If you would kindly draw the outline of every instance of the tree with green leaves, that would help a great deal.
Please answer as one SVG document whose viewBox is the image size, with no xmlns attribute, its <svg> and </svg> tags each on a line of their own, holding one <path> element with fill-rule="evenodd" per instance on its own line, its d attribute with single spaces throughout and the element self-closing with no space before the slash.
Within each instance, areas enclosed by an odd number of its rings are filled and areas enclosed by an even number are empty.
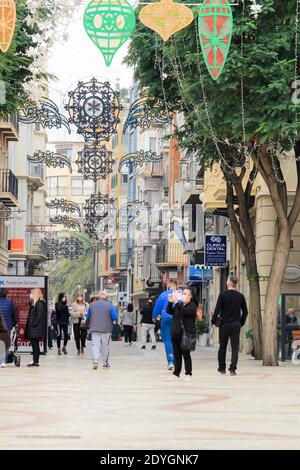
<svg viewBox="0 0 300 470">
<path fill-rule="evenodd" d="M 27 5 L 27 0 L 16 0 L 17 21 L 13 40 L 8 52 L 4 53 L 0 50 L 0 80 L 5 84 L 5 103 L 0 104 L 0 120 L 5 118 L 11 113 L 15 113 L 18 109 L 20 97 L 24 91 L 24 86 L 33 79 L 37 80 L 46 87 L 47 81 L 54 76 L 49 74 L 41 70 L 35 75 L 31 69 L 31 66 L 34 62 L 32 51 L 36 49 L 39 45 L 38 41 L 45 32 L 44 27 L 45 23 L 51 15 L 52 0 L 45 1 L 37 10 L 34 17 L 32 12 Z M 43 91 L 47 91 L 45 87 Z"/>
<path fill-rule="evenodd" d="M 52 266 L 49 273 L 50 283 L 50 298 L 57 299 L 59 292 L 65 292 L 68 294 L 70 300 L 75 299 L 76 293 L 78 289 L 77 286 L 81 285 L 82 290 L 90 286 L 94 283 L 94 256 L 92 252 L 86 251 L 76 259 L 72 260 L 59 258 Z M 77 236 L 84 244 L 86 246 L 91 242 L 87 235 L 82 234 Z"/>
<path fill-rule="evenodd" d="M 184 112 L 185 124 L 175 132 L 181 147 L 198 155 L 201 164 L 209 168 L 214 161 L 219 163 L 225 177 L 227 189 L 227 206 L 232 228 L 245 257 L 251 292 L 252 317 L 256 358 L 262 356 L 264 365 L 277 365 L 277 321 L 279 297 L 284 274 L 288 261 L 291 235 L 300 211 L 300 147 L 298 137 L 300 128 L 296 106 L 291 99 L 293 82 L 299 77 L 299 32 L 298 1 L 265 0 L 260 3 L 262 8 L 256 19 L 253 13 L 251 0 L 240 0 L 237 5 L 232 7 L 234 26 L 231 47 L 223 73 L 216 83 L 207 72 L 200 49 L 195 24 L 178 33 L 165 44 L 152 32 L 139 23 L 133 36 L 126 62 L 135 67 L 135 75 L 142 89 L 155 101 L 160 100 L 162 107 L 172 112 Z M 262 177 L 269 191 L 277 219 L 274 231 L 276 238 L 265 300 L 264 314 L 261 319 L 259 274 L 257 268 L 254 225 L 251 210 L 251 190 L 257 173 Z M 283 173 L 283 165 L 286 158 L 292 159 L 291 164 L 297 173 L 298 183 L 294 194 L 289 193 Z M 197 20 L 198 8 L 194 7 L 195 23 Z"/>
</svg>

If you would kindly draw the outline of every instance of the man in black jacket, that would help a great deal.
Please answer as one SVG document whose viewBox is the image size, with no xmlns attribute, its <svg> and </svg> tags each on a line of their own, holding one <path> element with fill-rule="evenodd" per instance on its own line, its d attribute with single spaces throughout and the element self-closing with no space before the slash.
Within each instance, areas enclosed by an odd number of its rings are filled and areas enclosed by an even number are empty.
<svg viewBox="0 0 300 470">
<path fill-rule="evenodd" d="M 212 319 L 212 324 L 220 327 L 219 334 L 219 349 L 218 356 L 219 366 L 218 371 L 222 374 L 226 374 L 226 354 L 228 341 L 230 337 L 232 351 L 231 364 L 229 368 L 230 375 L 236 375 L 236 371 L 238 359 L 239 346 L 240 330 L 245 323 L 248 313 L 245 297 L 241 293 L 237 291 L 237 277 L 230 275 L 227 281 L 227 290 L 219 295 Z"/>
</svg>

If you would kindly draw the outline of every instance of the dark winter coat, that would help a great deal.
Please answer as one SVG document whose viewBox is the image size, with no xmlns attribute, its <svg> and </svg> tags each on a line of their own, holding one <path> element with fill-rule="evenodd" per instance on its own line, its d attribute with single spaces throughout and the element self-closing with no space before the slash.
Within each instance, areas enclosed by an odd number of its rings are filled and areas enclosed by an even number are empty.
<svg viewBox="0 0 300 470">
<path fill-rule="evenodd" d="M 38 300 L 35 305 L 31 305 L 26 325 L 25 332 L 25 338 L 29 340 L 34 339 L 40 339 L 46 337 L 47 317 L 47 303 L 43 300 Z"/>
<path fill-rule="evenodd" d="M 11 342 L 9 333 L 6 327 L 4 319 L 2 314 L 0 312 L 0 341 L 4 342 L 6 351 L 8 351 Z"/>
<path fill-rule="evenodd" d="M 180 339 L 183 333 L 182 323 L 186 332 L 192 334 L 196 334 L 196 323 L 197 307 L 196 302 L 192 301 L 186 305 L 181 304 L 183 303 L 172 304 L 170 301 L 168 304 L 167 313 L 173 316 L 171 328 L 171 339 Z"/>
<path fill-rule="evenodd" d="M 69 323 L 69 319 L 70 315 L 68 305 L 66 304 L 61 303 L 57 303 L 55 304 L 56 320 L 58 325 L 68 325 Z"/>
</svg>

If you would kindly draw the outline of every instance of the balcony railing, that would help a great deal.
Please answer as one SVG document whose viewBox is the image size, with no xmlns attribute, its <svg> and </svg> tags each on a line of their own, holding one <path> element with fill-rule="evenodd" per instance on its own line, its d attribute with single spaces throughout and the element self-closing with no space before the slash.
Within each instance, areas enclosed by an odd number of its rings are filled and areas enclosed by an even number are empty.
<svg viewBox="0 0 300 470">
<path fill-rule="evenodd" d="M 5 169 L 0 169 L 0 193 L 11 193 L 17 200 L 18 196 L 18 181 L 16 177 L 11 170 Z"/>
<path fill-rule="evenodd" d="M 161 243 L 157 245 L 156 254 L 156 265 L 174 266 L 179 265 L 188 265 L 188 256 L 183 253 L 183 247 L 180 242 L 169 240 L 171 241 Z"/>
<path fill-rule="evenodd" d="M 44 166 L 41 164 L 36 164 L 32 165 L 29 165 L 28 170 L 28 172 L 29 176 L 39 178 L 43 181 L 44 181 Z"/>
<path fill-rule="evenodd" d="M 18 119 L 17 114 L 15 114 L 11 113 L 9 119 L 10 121 L 14 126 L 17 132 L 19 132 L 19 123 Z"/>
<path fill-rule="evenodd" d="M 38 241 L 40 240 L 33 240 L 31 246 L 31 248 L 30 253 L 36 255 L 41 255 L 47 257 L 47 244 L 44 240 Z"/>
</svg>

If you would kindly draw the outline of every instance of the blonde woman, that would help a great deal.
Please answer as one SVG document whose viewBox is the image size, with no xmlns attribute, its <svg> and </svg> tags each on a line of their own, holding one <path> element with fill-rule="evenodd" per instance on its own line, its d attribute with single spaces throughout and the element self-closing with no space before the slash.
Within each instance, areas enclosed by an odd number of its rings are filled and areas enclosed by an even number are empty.
<svg viewBox="0 0 300 470">
<path fill-rule="evenodd" d="M 74 336 L 76 344 L 77 350 L 77 354 L 79 357 L 80 353 L 84 354 L 84 349 L 86 345 L 87 331 L 87 325 L 85 319 L 87 314 L 88 308 L 88 304 L 84 300 L 83 292 L 82 294 L 81 292 L 77 294 L 75 302 L 72 305 L 72 317 Z"/>
<path fill-rule="evenodd" d="M 42 338 L 46 339 L 47 317 L 47 306 L 42 293 L 40 289 L 32 289 L 30 295 L 30 300 L 31 304 L 25 330 L 25 338 L 31 341 L 32 348 L 33 352 L 33 362 L 27 365 L 29 367 L 39 367 L 39 362 L 40 350 L 39 343 Z"/>
</svg>

